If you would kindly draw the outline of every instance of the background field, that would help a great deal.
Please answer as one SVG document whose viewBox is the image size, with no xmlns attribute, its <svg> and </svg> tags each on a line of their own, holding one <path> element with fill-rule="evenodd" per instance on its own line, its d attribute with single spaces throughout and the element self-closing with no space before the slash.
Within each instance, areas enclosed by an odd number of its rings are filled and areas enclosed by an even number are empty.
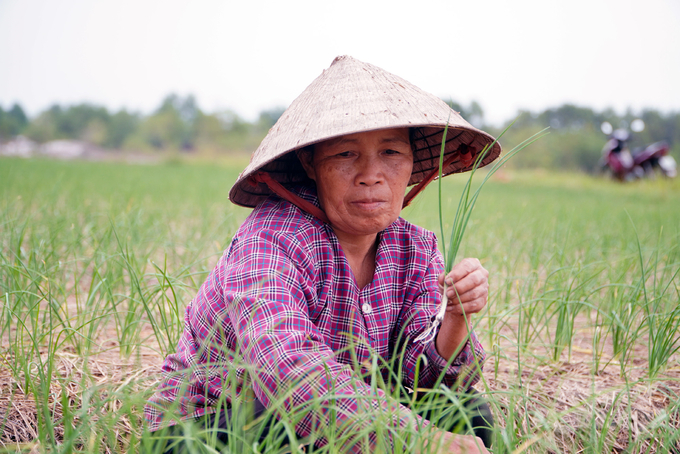
<svg viewBox="0 0 680 454">
<path fill-rule="evenodd" d="M 0 441 L 7 451 L 134 451 L 144 436 L 140 420 L 142 406 L 154 386 L 163 356 L 172 351 L 181 330 L 182 312 L 249 211 L 232 206 L 226 198 L 229 188 L 246 162 L 234 160 L 215 164 L 172 163 L 155 165 L 5 159 L 0 160 Z M 477 319 L 477 329 L 490 356 L 477 389 L 487 392 L 499 424 L 494 452 L 676 452 L 680 451 L 680 305 L 680 181 L 643 181 L 625 185 L 583 175 L 537 172 L 501 171 L 485 187 L 469 225 L 462 255 L 479 257 L 490 272 L 492 292 L 487 311 Z M 403 213 L 408 220 L 439 233 L 436 188 L 432 186 Z M 452 218 L 465 178 L 451 177 L 444 182 Z"/>
</svg>

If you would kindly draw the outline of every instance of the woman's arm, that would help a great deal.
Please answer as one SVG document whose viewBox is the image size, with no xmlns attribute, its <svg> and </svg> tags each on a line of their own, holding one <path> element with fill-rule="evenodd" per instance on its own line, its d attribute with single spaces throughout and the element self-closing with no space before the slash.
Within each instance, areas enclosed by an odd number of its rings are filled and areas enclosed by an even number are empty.
<svg viewBox="0 0 680 454">
<path fill-rule="evenodd" d="M 449 387 L 458 386 L 466 388 L 478 381 L 477 364 L 482 364 L 485 358 L 485 352 L 475 333 L 465 321 L 459 304 L 448 309 L 444 320 L 445 326 L 441 327 L 435 341 L 412 341 L 420 334 L 429 327 L 440 303 L 443 286 L 444 268 L 443 259 L 436 245 L 436 238 L 432 237 L 431 244 L 426 246 L 431 251 L 429 267 L 418 283 L 417 296 L 411 301 L 406 302 L 400 316 L 401 342 L 406 341 L 405 353 L 402 370 L 406 386 L 428 388 L 434 386 L 441 377 L 441 382 Z M 470 293 L 471 289 L 479 287 L 477 279 L 483 273 L 474 266 L 474 259 L 467 259 L 456 265 L 447 278 L 459 284 L 458 291 L 465 295 L 463 300 L 466 304 L 469 298 L 477 294 L 477 289 Z M 450 288 L 447 293 L 451 305 L 458 302 L 454 289 Z M 416 378 L 416 369 L 418 369 L 418 384 L 413 383 Z M 447 365 L 453 354 L 457 355 Z M 475 305 L 480 302 L 476 300 L 471 304 Z M 469 305 L 467 307 L 474 312 L 473 308 Z"/>
</svg>

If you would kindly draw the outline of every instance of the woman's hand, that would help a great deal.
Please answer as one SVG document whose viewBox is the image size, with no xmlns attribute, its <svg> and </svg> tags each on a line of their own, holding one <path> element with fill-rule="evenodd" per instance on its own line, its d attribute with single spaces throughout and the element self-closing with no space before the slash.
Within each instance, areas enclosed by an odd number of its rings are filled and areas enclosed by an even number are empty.
<svg viewBox="0 0 680 454">
<path fill-rule="evenodd" d="M 439 431 L 432 438 L 423 449 L 417 452 L 428 453 L 475 454 L 489 454 L 481 439 L 472 435 L 466 435 L 454 434 L 449 432 Z"/>
<path fill-rule="evenodd" d="M 487 305 L 488 291 L 488 272 L 476 258 L 467 258 L 456 264 L 446 277 L 443 272 L 439 277 L 439 283 L 442 293 L 446 282 L 446 294 L 448 301 L 444 319 L 436 339 L 436 349 L 442 357 L 448 360 L 453 353 L 459 350 L 459 346 L 466 340 L 470 326 L 470 315 L 481 311 Z"/>
<path fill-rule="evenodd" d="M 443 272 L 439 277 L 440 290 L 443 292 L 445 280 L 447 285 L 447 295 L 448 301 L 447 314 L 462 316 L 480 312 L 487 305 L 488 291 L 488 279 L 489 273 L 481 264 L 479 260 L 475 258 L 466 258 L 454 266 L 452 270 L 445 277 Z"/>
</svg>

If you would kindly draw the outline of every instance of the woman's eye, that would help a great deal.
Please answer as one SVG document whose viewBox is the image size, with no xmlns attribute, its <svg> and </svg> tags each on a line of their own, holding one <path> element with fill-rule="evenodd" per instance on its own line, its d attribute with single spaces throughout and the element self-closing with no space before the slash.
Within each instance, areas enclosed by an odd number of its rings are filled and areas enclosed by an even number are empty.
<svg viewBox="0 0 680 454">
<path fill-rule="evenodd" d="M 397 150 L 389 149 L 385 151 L 386 154 L 391 155 L 395 154 L 399 154 L 401 153 Z"/>
<path fill-rule="evenodd" d="M 341 152 L 336 155 L 336 156 L 343 157 L 348 157 L 352 154 L 351 153 L 350 151 L 344 151 L 346 152 Z"/>
</svg>

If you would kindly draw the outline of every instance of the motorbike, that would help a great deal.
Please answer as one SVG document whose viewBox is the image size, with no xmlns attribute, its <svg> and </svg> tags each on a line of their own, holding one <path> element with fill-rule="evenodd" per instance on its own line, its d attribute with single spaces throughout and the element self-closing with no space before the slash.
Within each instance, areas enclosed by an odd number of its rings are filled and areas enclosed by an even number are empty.
<svg viewBox="0 0 680 454">
<path fill-rule="evenodd" d="M 602 152 L 601 169 L 610 173 L 616 179 L 623 181 L 647 177 L 654 177 L 658 172 L 669 178 L 677 177 L 677 164 L 675 160 L 669 153 L 670 147 L 668 143 L 664 141 L 657 142 L 642 148 L 637 148 L 631 151 L 628 145 L 632 134 L 625 128 L 614 129 L 610 123 L 604 122 L 601 126 L 602 132 L 608 136 L 608 140 L 604 146 Z M 631 123 L 631 129 L 635 132 L 641 132 L 644 128 L 644 121 L 637 119 Z"/>
</svg>

